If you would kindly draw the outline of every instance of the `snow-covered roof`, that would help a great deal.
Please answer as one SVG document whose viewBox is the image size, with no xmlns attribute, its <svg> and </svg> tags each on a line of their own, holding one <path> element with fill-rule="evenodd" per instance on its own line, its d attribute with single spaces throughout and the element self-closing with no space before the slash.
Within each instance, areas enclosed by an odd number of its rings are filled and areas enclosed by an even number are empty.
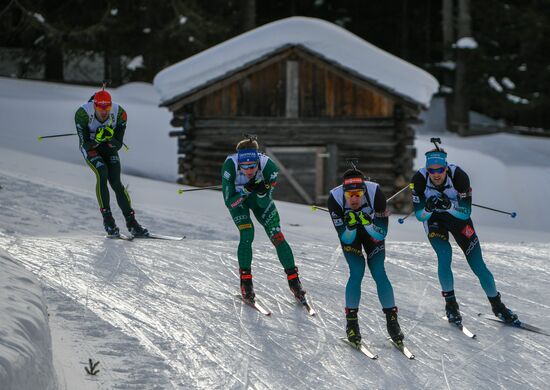
<svg viewBox="0 0 550 390">
<path fill-rule="evenodd" d="M 339 26 L 320 19 L 304 17 L 292 17 L 273 22 L 247 32 L 215 46 L 167 68 L 158 73 L 154 80 L 154 85 L 161 97 L 161 105 L 167 105 L 218 80 L 246 67 L 282 47 L 294 45 L 300 46 L 362 78 L 408 100 L 428 107 L 432 96 L 438 89 L 439 84 L 431 74 L 371 44 Z"/>
</svg>

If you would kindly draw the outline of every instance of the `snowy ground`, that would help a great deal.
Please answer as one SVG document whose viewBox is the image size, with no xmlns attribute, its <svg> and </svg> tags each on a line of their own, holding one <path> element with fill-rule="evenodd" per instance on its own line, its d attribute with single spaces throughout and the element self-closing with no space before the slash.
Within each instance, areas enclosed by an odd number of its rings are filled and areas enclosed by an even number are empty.
<svg viewBox="0 0 550 390">
<path fill-rule="evenodd" d="M 308 207 L 278 202 L 285 234 L 293 249 L 304 280 L 304 284 L 319 315 L 311 319 L 292 300 L 280 265 L 263 231 L 257 230 L 254 252 L 255 290 L 274 314 L 271 318 L 263 317 L 234 298 L 238 287 L 236 252 L 238 235 L 217 191 L 177 195 L 175 184 L 129 175 L 124 176 L 140 221 L 154 232 L 188 236 L 183 242 L 151 241 L 126 242 L 103 239 L 93 191 L 93 176 L 87 167 L 59 144 L 42 144 L 42 154 L 33 149 L 37 130 L 29 130 L 27 141 L 13 128 L 33 129 L 29 124 L 43 111 L 32 103 L 26 108 L 37 112 L 0 125 L 0 245 L 2 276 L 0 280 L 1 329 L 0 334 L 0 388 L 26 388 L 8 375 L 26 364 L 25 356 L 46 365 L 50 352 L 48 332 L 32 332 L 21 338 L 20 310 L 41 329 L 47 328 L 45 306 L 37 303 L 46 299 L 55 370 L 42 374 L 45 384 L 39 388 L 84 389 L 127 388 L 160 389 L 183 388 L 311 388 L 319 389 L 342 388 L 464 388 L 546 389 L 550 379 L 548 338 L 477 319 L 476 312 L 489 312 L 488 302 L 456 245 L 454 266 L 456 289 L 467 326 L 478 335 L 478 340 L 468 340 L 440 318 L 443 313 L 434 254 L 423 235 L 421 225 L 409 219 L 403 226 L 392 219 L 388 238 L 386 268 L 393 285 L 407 342 L 418 358 L 409 362 L 385 341 L 385 323 L 370 275 L 365 276 L 360 318 L 365 339 L 381 355 L 378 361 L 367 360 L 338 340 L 344 333 L 343 296 L 348 271 L 328 216 L 322 212 L 312 213 Z M 550 314 L 547 302 L 550 252 L 548 216 L 542 197 L 550 191 L 549 141 L 505 135 L 460 139 L 445 134 L 443 138 L 452 160 L 471 173 L 475 202 L 519 212 L 517 220 L 475 208 L 474 217 L 486 258 L 506 303 L 527 322 L 543 326 Z M 29 286 L 34 307 L 27 309 L 19 288 L 8 293 L 2 285 Z M 148 144 L 148 132 L 136 125 L 133 151 Z M 100 361 L 100 373 L 93 377 L 83 372 L 89 358 Z M 139 158 L 130 163 L 132 151 L 122 157 L 123 164 L 140 171 Z M 74 106 L 74 97 L 56 105 L 59 112 Z M 429 146 L 425 135 L 417 144 L 420 156 Z M 0 92 L 0 114 L 10 110 Z M 43 285 L 43 299 L 39 295 L 36 279 Z M 9 294 L 17 294 L 16 301 L 9 301 Z M 49 156 L 57 146 L 62 152 Z M 170 155 L 163 150 L 154 156 Z M 26 269 L 14 267 L 14 260 Z"/>
</svg>

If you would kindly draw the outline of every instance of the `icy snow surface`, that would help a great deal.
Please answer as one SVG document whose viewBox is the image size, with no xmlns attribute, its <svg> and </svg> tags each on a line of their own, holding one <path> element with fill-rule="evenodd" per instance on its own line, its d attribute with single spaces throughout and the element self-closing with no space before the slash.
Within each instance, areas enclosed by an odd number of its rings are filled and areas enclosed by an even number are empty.
<svg viewBox="0 0 550 390">
<path fill-rule="evenodd" d="M 428 107 L 432 96 L 438 89 L 438 82 L 433 76 L 421 69 L 371 44 L 339 26 L 320 19 L 304 17 L 292 17 L 273 22 L 242 34 L 171 66 L 158 73 L 153 83 L 161 96 L 161 102 L 167 102 L 179 95 L 190 91 L 249 64 L 270 53 L 286 45 L 301 45 L 330 61 L 336 62 L 341 66 L 398 94 Z"/>
<path fill-rule="evenodd" d="M 435 256 L 423 233 L 421 225 L 410 218 L 403 226 L 392 216 L 387 244 L 386 268 L 395 292 L 402 327 L 416 360 L 408 361 L 386 341 L 385 322 L 370 274 L 365 275 L 360 317 L 364 338 L 381 357 L 378 361 L 367 360 L 337 339 L 344 335 L 344 290 L 348 271 L 327 213 L 313 212 L 306 206 L 277 202 L 284 233 L 293 249 L 306 289 L 319 315 L 312 319 L 292 301 L 281 265 L 262 229 L 256 229 L 253 264 L 256 292 L 274 314 L 267 319 L 235 299 L 238 289 L 236 250 L 239 236 L 217 191 L 177 195 L 177 184 L 124 174 L 139 221 L 154 232 L 188 236 L 183 242 L 155 241 L 120 241 L 104 239 L 94 193 L 94 175 L 81 160 L 73 158 L 77 144 L 41 143 L 42 152 L 36 155 L 36 132 L 24 129 L 45 110 L 36 100 L 26 106 L 26 115 L 9 120 L 9 99 L 0 96 L 0 111 L 4 120 L 0 125 L 0 250 L 8 265 L 17 260 L 43 284 L 49 312 L 55 372 L 48 373 L 49 382 L 63 389 L 105 389 L 128 388 L 163 389 L 216 388 L 291 389 L 374 388 L 546 389 L 550 379 L 548 338 L 477 318 L 477 312 L 490 313 L 488 301 L 459 249 L 453 244 L 456 289 L 466 324 L 479 338 L 471 341 L 440 319 L 443 313 Z M 439 133 L 449 154 L 449 160 L 462 166 L 470 175 L 476 203 L 518 212 L 517 219 L 475 208 L 473 214 L 485 257 L 507 305 L 516 310 L 524 321 L 545 327 L 550 314 L 549 296 L 550 214 L 545 206 L 550 188 L 550 140 L 506 135 L 485 136 L 464 139 Z M 23 291 L 18 291 L 17 301 L 7 302 L 8 293 L 1 291 L 0 341 L 24 352 L 32 344 L 31 356 L 51 355 L 45 334 L 33 333 L 33 342 L 20 338 L 21 327 L 14 322 L 19 311 L 44 327 L 44 305 L 27 310 Z M 81 94 L 57 85 L 48 95 L 50 115 L 42 116 L 41 126 L 52 126 L 90 92 L 82 87 Z M 131 151 L 121 155 L 123 167 L 139 170 L 146 169 L 131 154 L 152 142 L 150 134 L 135 123 Z M 42 92 L 45 84 L 28 82 L 12 91 L 28 102 Z M 25 276 L 36 291 L 36 283 L 27 271 L 11 267 L 12 285 L 24 283 L 12 279 Z M 100 373 L 93 378 L 83 372 L 89 358 L 100 361 Z M 419 167 L 425 150 L 430 149 L 429 134 L 416 141 Z M 154 122 L 166 114 L 153 103 L 142 103 Z M 0 370 L 0 388 L 20 388 Z M 149 157 L 165 158 L 176 151 L 157 147 Z M 1 350 L 0 361 L 14 368 L 18 361 Z M 113 204 L 118 224 L 123 227 L 123 217 Z M 35 292 L 32 301 L 41 301 Z M 157 132 L 157 139 L 168 136 Z"/>
</svg>

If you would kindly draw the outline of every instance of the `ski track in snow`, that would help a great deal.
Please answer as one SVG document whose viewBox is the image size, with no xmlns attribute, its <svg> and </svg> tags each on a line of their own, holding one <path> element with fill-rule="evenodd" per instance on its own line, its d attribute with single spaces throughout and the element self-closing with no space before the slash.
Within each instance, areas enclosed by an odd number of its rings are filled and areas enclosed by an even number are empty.
<svg viewBox="0 0 550 390">
<path fill-rule="evenodd" d="M 43 186 L 20 178 L 9 177 L 10 196 L 2 196 L 0 246 L 44 282 L 54 315 L 61 320 L 78 323 L 83 334 L 81 365 L 91 356 L 100 356 L 103 377 L 92 383 L 120 383 L 120 387 L 268 389 L 275 388 L 441 388 L 473 388 L 545 389 L 550 378 L 547 339 L 543 336 L 480 320 L 476 314 L 490 311 L 490 306 L 458 247 L 453 244 L 455 284 L 465 324 L 478 335 L 478 340 L 470 340 L 440 319 L 443 309 L 434 253 L 427 242 L 387 242 L 386 269 L 393 284 L 401 322 L 409 347 L 417 359 L 409 362 L 386 339 L 385 321 L 371 276 L 366 272 L 363 284 L 360 319 L 364 340 L 381 357 L 376 362 L 367 359 L 338 340 L 344 333 L 344 291 L 348 270 L 336 240 L 321 242 L 291 242 L 306 291 L 319 315 L 311 317 L 292 299 L 282 267 L 270 242 L 259 239 L 254 245 L 254 279 L 257 296 L 274 314 L 267 318 L 237 299 L 238 287 L 236 240 L 212 239 L 211 229 L 196 227 L 194 238 L 178 242 L 154 240 L 125 241 L 104 239 L 97 231 L 95 210 L 90 210 L 90 196 L 60 189 L 53 197 L 40 197 Z M 548 295 L 550 244 L 530 244 L 482 243 L 485 257 L 506 303 L 528 323 L 545 326 L 543 319 L 550 318 L 550 308 L 543 297 Z M 164 216 L 153 219 L 158 230 L 176 232 L 181 220 Z M 36 236 L 34 222 L 38 218 L 45 223 L 44 233 Z M 194 229 L 193 221 L 184 221 L 187 229 Z M 0 183 L 5 187 L 5 178 L 0 177 Z M 144 219 L 153 218 L 144 212 Z"/>
</svg>

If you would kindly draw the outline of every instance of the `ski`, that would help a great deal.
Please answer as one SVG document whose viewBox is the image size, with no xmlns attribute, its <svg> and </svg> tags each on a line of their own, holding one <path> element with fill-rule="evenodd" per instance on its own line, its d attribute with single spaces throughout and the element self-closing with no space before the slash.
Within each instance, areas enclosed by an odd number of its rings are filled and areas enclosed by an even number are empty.
<svg viewBox="0 0 550 390">
<path fill-rule="evenodd" d="M 132 241 L 134 238 L 133 236 L 129 236 L 119 233 L 120 234 L 111 235 L 107 235 L 104 237 L 111 239 L 120 239 L 128 241 Z"/>
<path fill-rule="evenodd" d="M 351 342 L 346 338 L 343 337 L 339 339 L 341 340 L 351 347 L 359 351 L 366 356 L 373 360 L 377 359 L 378 355 L 374 353 L 362 342 L 360 344 L 356 344 Z"/>
<path fill-rule="evenodd" d="M 296 298 L 296 301 L 304 307 L 307 312 L 310 316 L 315 316 L 317 313 L 309 303 L 305 297 L 301 298 L 303 299 Z"/>
<path fill-rule="evenodd" d="M 450 324 L 455 326 L 457 328 L 464 334 L 468 337 L 472 339 L 474 339 L 476 338 L 476 334 L 473 333 L 462 324 L 462 322 L 458 323 L 453 322 L 449 322 L 447 317 L 443 315 L 442 319 L 446 321 Z"/>
<path fill-rule="evenodd" d="M 389 337 L 387 338 L 391 343 L 391 344 L 399 350 L 403 355 L 409 359 L 415 359 L 415 355 L 407 348 L 403 342 L 403 341 L 396 342 Z"/>
<path fill-rule="evenodd" d="M 242 297 L 243 296 L 239 294 L 235 295 L 238 297 L 245 303 L 251 307 L 255 309 L 266 316 L 271 316 L 271 312 L 268 310 L 261 304 L 255 299 L 246 299 Z"/>
<path fill-rule="evenodd" d="M 500 323 L 504 325 L 511 326 L 511 327 L 523 329 L 529 331 L 547 336 L 550 336 L 550 333 L 543 329 L 523 322 L 519 320 L 519 319 L 513 322 L 509 323 L 502 320 L 496 317 L 494 317 L 482 313 L 478 313 L 478 315 L 485 319 Z"/>
<path fill-rule="evenodd" d="M 182 237 L 175 236 L 163 235 L 152 233 L 147 234 L 149 235 L 143 236 L 133 236 L 133 238 L 142 239 L 159 239 L 163 240 L 180 241 L 186 238 L 186 236 L 180 236 Z"/>
</svg>

